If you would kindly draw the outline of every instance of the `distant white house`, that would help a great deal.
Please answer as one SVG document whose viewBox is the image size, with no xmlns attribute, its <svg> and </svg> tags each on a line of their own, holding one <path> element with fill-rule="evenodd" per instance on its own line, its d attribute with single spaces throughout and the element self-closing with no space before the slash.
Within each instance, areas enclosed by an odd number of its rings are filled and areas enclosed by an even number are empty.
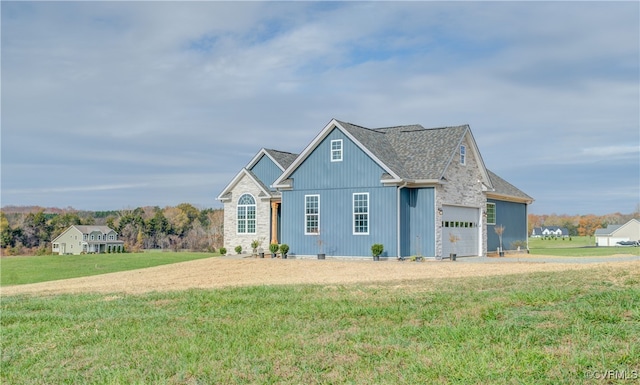
<svg viewBox="0 0 640 385">
<path fill-rule="evenodd" d="M 553 237 L 568 237 L 569 233 L 568 229 L 556 226 L 548 226 L 544 227 L 539 227 L 533 228 L 532 232 L 531 237 L 544 237 L 548 236 Z"/>
<path fill-rule="evenodd" d="M 122 252 L 124 247 L 124 242 L 118 239 L 117 233 L 107 226 L 77 225 L 72 225 L 52 241 L 52 252 L 59 255 L 72 254 L 78 255 L 84 253 Z"/>
<path fill-rule="evenodd" d="M 640 222 L 636 219 L 632 219 L 623 225 L 608 225 L 606 229 L 598 229 L 595 231 L 596 243 L 597 246 L 616 246 L 616 242 L 633 241 L 640 241 Z"/>
</svg>

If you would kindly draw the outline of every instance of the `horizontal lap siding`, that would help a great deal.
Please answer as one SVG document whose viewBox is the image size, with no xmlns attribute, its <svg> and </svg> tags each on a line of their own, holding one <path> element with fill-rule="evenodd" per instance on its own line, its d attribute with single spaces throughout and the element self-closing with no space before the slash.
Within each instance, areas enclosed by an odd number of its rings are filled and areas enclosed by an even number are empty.
<svg viewBox="0 0 640 385">
<path fill-rule="evenodd" d="M 514 249 L 511 244 L 515 241 L 526 241 L 528 237 L 527 224 L 527 215 L 526 204 L 522 203 L 509 202 L 491 199 L 487 199 L 487 203 L 494 203 L 496 211 L 496 225 L 488 225 L 487 236 L 488 238 L 487 251 L 496 251 L 499 246 L 499 238 L 495 231 L 495 227 L 501 225 L 505 227 L 503 238 L 503 246 L 505 250 L 509 250 Z"/>
<path fill-rule="evenodd" d="M 282 241 L 291 247 L 291 254 L 314 255 L 318 253 L 317 236 L 304 234 L 305 227 L 304 196 L 316 194 L 320 196 L 320 229 L 324 252 L 330 256 L 371 256 L 371 244 L 381 243 L 385 246 L 385 255 L 396 256 L 396 232 L 397 216 L 396 187 L 383 187 L 380 182 L 384 170 L 339 130 L 335 129 L 325 138 L 292 174 L 293 190 L 282 192 Z M 353 193 L 369 193 L 369 235 L 353 235 Z M 343 160 L 338 162 L 330 162 L 330 148 L 331 140 L 342 139 L 343 151 Z"/>
</svg>

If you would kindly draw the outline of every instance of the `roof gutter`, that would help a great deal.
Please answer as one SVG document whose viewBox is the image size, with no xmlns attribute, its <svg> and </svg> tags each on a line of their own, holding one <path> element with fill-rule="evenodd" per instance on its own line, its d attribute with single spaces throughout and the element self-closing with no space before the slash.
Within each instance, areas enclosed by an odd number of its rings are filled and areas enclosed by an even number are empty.
<svg viewBox="0 0 640 385">
<path fill-rule="evenodd" d="M 379 182 L 385 185 L 395 185 L 403 187 L 410 187 L 429 186 L 437 185 L 445 183 L 444 181 L 437 179 L 384 179 Z"/>
<path fill-rule="evenodd" d="M 488 199 L 489 198 L 496 199 L 506 201 L 520 203 L 524 203 L 529 204 L 533 203 L 534 200 L 531 198 L 518 197 L 504 194 L 501 194 L 493 192 L 487 192 L 486 194 Z"/>
</svg>

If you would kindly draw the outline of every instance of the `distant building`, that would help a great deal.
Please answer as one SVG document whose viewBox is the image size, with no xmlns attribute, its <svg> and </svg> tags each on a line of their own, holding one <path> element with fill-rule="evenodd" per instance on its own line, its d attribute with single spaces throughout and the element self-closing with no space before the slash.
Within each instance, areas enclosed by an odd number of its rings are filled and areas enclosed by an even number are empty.
<svg viewBox="0 0 640 385">
<path fill-rule="evenodd" d="M 117 233 L 107 226 L 79 225 L 72 225 L 52 241 L 52 253 L 61 255 L 70 254 L 78 255 L 84 253 L 93 253 L 122 252 L 124 248 L 124 242 L 118 239 Z"/>
<path fill-rule="evenodd" d="M 616 242 L 635 241 L 640 241 L 640 222 L 636 219 L 632 219 L 623 225 L 608 225 L 606 229 L 597 229 L 595 232 L 597 246 L 616 246 Z"/>
<path fill-rule="evenodd" d="M 567 228 L 555 226 L 547 226 L 545 227 L 538 227 L 534 228 L 531 234 L 531 237 L 554 237 L 563 238 L 569 236 L 569 232 Z"/>
</svg>

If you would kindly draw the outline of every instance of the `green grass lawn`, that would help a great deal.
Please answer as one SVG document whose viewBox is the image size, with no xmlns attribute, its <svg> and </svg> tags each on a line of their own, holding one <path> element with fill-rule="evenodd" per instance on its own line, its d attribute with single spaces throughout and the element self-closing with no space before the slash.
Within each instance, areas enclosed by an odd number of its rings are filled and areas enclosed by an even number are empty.
<svg viewBox="0 0 640 385">
<path fill-rule="evenodd" d="M 32 256 L 24 257 L 7 257 L 0 259 L 0 285 L 4 286 L 39 282 L 93 275 L 144 268 L 210 257 L 220 255 L 211 253 L 165 252 L 147 252 L 145 253 L 103 254 Z"/>
<path fill-rule="evenodd" d="M 529 247 L 532 249 L 546 249 L 550 248 L 554 249 L 563 248 L 575 248 L 584 247 L 595 246 L 595 237 L 581 236 L 573 236 L 570 241 L 568 238 L 563 239 L 561 238 L 555 239 L 529 238 Z"/>
<path fill-rule="evenodd" d="M 595 247 L 595 237 L 572 237 L 571 240 L 567 239 L 550 239 L 544 240 L 541 238 L 529 238 L 529 243 L 530 253 L 536 255 L 569 256 L 608 256 L 620 254 L 640 255 L 640 247 Z"/>
<path fill-rule="evenodd" d="M 314 384 L 451 384 L 582 384 L 623 372 L 627 380 L 614 379 L 606 383 L 634 383 L 640 373 L 640 273 L 611 266 L 586 270 L 497 277 L 408 281 L 376 285 L 292 286 L 267 286 L 131 295 L 75 295 L 2 297 L 1 307 L 2 353 L 0 377 L 1 384 Z"/>
</svg>

